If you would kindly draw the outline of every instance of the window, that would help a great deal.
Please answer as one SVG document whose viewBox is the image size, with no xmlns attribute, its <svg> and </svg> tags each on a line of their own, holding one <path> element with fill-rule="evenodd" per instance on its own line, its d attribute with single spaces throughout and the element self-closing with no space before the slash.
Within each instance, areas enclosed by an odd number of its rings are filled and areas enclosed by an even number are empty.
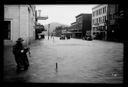
<svg viewBox="0 0 128 87">
<path fill-rule="evenodd" d="M 103 15 L 104 13 L 104 7 L 103 9 Z"/>
<path fill-rule="evenodd" d="M 101 24 L 101 18 L 100 16 L 99 21 Z"/>
<path fill-rule="evenodd" d="M 95 23 L 98 23 L 98 19 L 97 17 L 97 22 Z"/>
<path fill-rule="evenodd" d="M 94 16 L 94 11 L 93 13 L 93 18 Z"/>
<path fill-rule="evenodd" d="M 103 23 L 103 17 L 101 17 L 101 23 Z"/>
<path fill-rule="evenodd" d="M 103 14 L 106 13 L 107 9 L 106 11 L 106 7 L 104 7 L 103 10 Z"/>
<path fill-rule="evenodd" d="M 104 11 L 106 14 L 106 7 L 104 7 Z"/>
<path fill-rule="evenodd" d="M 107 20 L 107 16 L 105 16 L 105 20 Z"/>
<path fill-rule="evenodd" d="M 98 16 L 98 9 L 96 12 L 96 16 Z"/>
<path fill-rule="evenodd" d="M 99 18 L 99 24 L 100 22 L 100 16 Z"/>
<path fill-rule="evenodd" d="M 100 8 L 98 11 L 98 15 L 100 15 Z"/>
<path fill-rule="evenodd" d="M 9 21 L 4 21 L 4 39 L 6 39 L 10 40 L 11 34 L 11 30 L 10 32 L 11 28 L 11 24 L 10 26 L 11 22 Z"/>
<path fill-rule="evenodd" d="M 102 7 L 100 10 L 100 14 L 102 14 Z"/>
<path fill-rule="evenodd" d="M 103 18 L 103 22 L 105 22 L 105 16 L 101 17 Z"/>
<path fill-rule="evenodd" d="M 99 16 L 101 13 L 101 9 L 99 9 Z"/>
<path fill-rule="evenodd" d="M 94 19 L 94 25 L 96 23 L 96 19 Z"/>
</svg>

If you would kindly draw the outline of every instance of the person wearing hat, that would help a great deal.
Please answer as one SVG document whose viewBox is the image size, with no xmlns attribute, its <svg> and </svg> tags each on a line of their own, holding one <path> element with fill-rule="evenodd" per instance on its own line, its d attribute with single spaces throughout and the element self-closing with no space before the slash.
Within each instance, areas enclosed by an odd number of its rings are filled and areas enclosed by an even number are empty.
<svg viewBox="0 0 128 87">
<path fill-rule="evenodd" d="M 17 71 L 21 70 L 25 70 L 28 69 L 29 64 L 28 59 L 26 53 L 28 52 L 29 48 L 27 48 L 25 49 L 23 45 L 23 40 L 24 42 L 23 38 L 18 38 L 15 45 L 13 47 L 13 53 L 15 57 L 15 60 L 17 64 Z"/>
</svg>

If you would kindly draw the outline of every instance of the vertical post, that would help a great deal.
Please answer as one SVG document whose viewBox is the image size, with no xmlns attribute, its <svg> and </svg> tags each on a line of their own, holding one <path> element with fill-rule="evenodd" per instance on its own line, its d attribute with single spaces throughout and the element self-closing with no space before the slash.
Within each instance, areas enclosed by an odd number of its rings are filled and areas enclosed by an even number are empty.
<svg viewBox="0 0 128 87">
<path fill-rule="evenodd" d="M 49 34 L 50 24 L 48 24 L 48 41 L 49 39 Z"/>
<path fill-rule="evenodd" d="M 56 72 L 58 72 L 58 63 L 56 61 Z"/>
<path fill-rule="evenodd" d="M 107 24 L 105 27 L 105 40 L 107 40 Z"/>
</svg>

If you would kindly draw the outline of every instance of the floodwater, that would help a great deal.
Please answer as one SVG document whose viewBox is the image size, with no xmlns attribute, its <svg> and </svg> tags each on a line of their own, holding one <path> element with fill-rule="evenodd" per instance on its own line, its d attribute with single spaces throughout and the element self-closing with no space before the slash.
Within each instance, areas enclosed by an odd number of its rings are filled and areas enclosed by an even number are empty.
<svg viewBox="0 0 128 87">
<path fill-rule="evenodd" d="M 5 80 L 5 81 L 16 82 L 23 82 L 42 83 L 123 83 L 123 44 L 121 43 L 103 41 L 97 40 L 89 41 L 78 39 L 74 39 L 72 38 L 68 40 L 61 40 L 57 37 L 51 38 L 48 41 L 47 37 L 43 40 L 41 40 L 37 41 L 30 46 L 31 48 L 31 57 L 29 57 L 30 65 L 29 70 L 24 72 L 19 73 L 15 73 L 15 69 L 14 64 L 12 64 L 11 68 L 6 69 Z M 10 74 L 7 72 L 10 71 Z"/>
</svg>

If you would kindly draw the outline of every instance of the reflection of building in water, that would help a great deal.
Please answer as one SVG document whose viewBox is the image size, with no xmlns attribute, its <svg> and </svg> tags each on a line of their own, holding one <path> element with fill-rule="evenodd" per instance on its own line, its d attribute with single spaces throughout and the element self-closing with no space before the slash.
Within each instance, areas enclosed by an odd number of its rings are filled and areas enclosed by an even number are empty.
<svg viewBox="0 0 128 87">
<path fill-rule="evenodd" d="M 25 41 L 26 44 L 28 44 L 33 40 L 35 39 L 35 28 L 34 30 L 35 24 L 35 6 L 33 5 L 4 5 L 4 27 L 5 25 L 4 30 L 4 38 L 5 44 L 9 42 L 13 42 L 17 40 L 17 38 L 22 37 Z"/>
<path fill-rule="evenodd" d="M 124 18 L 120 16 L 122 15 L 120 14 L 124 14 L 120 12 L 124 11 L 123 10 L 121 5 L 115 4 L 101 4 L 93 8 L 92 9 L 92 36 L 94 36 L 94 39 L 110 40 L 114 40 L 119 41 L 123 38 L 120 37 L 122 37 L 121 33 L 122 35 L 121 26 L 122 26 L 121 21 Z"/>
</svg>

